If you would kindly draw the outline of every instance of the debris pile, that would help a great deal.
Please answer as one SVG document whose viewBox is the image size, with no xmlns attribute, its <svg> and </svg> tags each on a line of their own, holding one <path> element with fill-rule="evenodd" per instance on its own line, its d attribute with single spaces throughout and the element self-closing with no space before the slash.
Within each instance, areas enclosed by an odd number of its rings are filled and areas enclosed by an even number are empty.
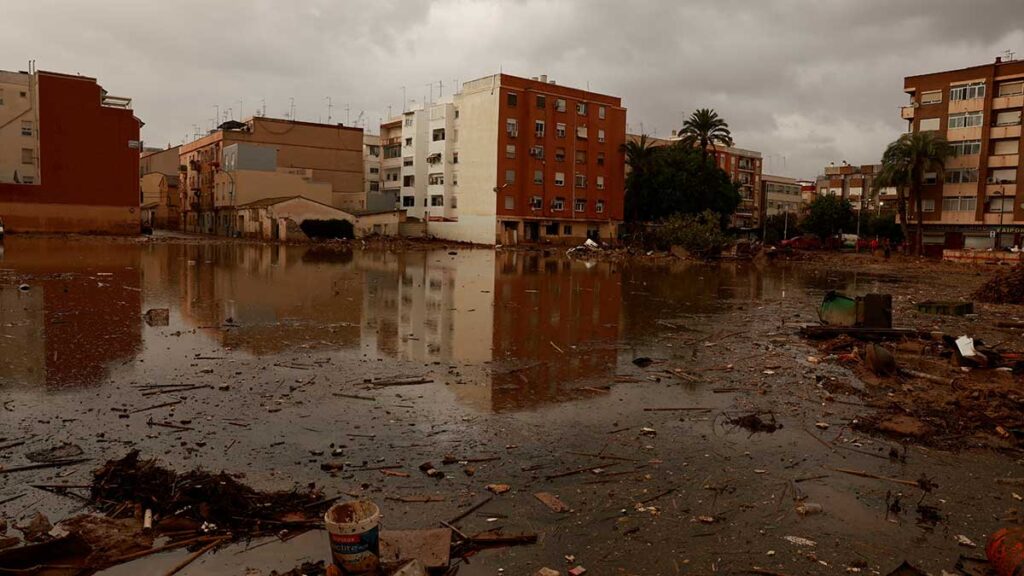
<svg viewBox="0 0 1024 576">
<path fill-rule="evenodd" d="M 1000 272 L 980 286 L 973 295 L 974 299 L 983 302 L 999 304 L 1024 304 L 1024 265 L 1017 265 L 1007 271 Z"/>
</svg>

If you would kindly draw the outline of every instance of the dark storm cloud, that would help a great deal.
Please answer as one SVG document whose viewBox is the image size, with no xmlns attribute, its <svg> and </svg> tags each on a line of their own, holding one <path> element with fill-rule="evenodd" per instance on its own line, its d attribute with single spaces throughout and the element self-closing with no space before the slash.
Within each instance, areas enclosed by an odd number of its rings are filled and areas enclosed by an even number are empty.
<svg viewBox="0 0 1024 576">
<path fill-rule="evenodd" d="M 371 125 L 402 107 L 403 88 L 409 101 L 451 94 L 452 84 L 498 71 L 527 76 L 545 73 L 562 83 L 623 96 L 631 128 L 665 136 L 680 124 L 682 116 L 698 106 L 714 106 L 730 123 L 739 146 L 763 151 L 770 172 L 812 178 L 828 161 L 876 162 L 882 147 L 904 128 L 897 108 L 906 101 L 901 80 L 907 75 L 990 62 L 1006 48 L 1024 53 L 1024 3 L 1017 0 L 647 0 L 517 0 L 243 1 L 37 0 L 6 3 L 0 25 L 0 68 L 19 69 L 32 57 L 40 68 L 94 75 L 113 93 L 133 96 L 148 144 L 179 143 L 194 127 L 209 128 L 218 105 L 222 113 L 249 114 L 264 101 L 269 115 L 283 115 L 293 97 L 299 119 L 327 120 L 327 95 L 332 97 L 334 121 L 362 119 Z"/>
</svg>

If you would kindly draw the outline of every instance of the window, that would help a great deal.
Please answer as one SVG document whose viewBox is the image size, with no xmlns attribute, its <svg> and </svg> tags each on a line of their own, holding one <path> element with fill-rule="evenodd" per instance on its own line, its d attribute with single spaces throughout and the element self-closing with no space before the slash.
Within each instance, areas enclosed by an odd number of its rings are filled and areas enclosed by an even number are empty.
<svg viewBox="0 0 1024 576">
<path fill-rule="evenodd" d="M 504 196 L 504 210 L 514 210 L 515 202 L 514 203 L 515 197 L 508 195 Z"/>
<path fill-rule="evenodd" d="M 977 182 L 978 182 L 978 168 L 964 168 L 962 169 L 955 169 L 947 170 L 945 174 L 945 183 L 955 184 Z"/>
<path fill-rule="evenodd" d="M 984 82 L 977 82 L 968 84 L 950 87 L 950 101 L 961 100 L 965 100 L 985 97 L 986 87 Z"/>
<path fill-rule="evenodd" d="M 516 137 L 518 134 L 518 123 L 516 119 L 506 119 L 506 130 L 507 134 L 511 137 Z"/>
<path fill-rule="evenodd" d="M 507 169 L 505 172 L 505 181 L 507 184 L 511 184 L 515 182 L 515 171 L 512 169 Z"/>
<path fill-rule="evenodd" d="M 993 184 L 1014 183 L 1016 182 L 1017 168 L 1011 168 L 1009 169 L 999 169 L 990 171 L 988 182 Z"/>
<path fill-rule="evenodd" d="M 597 165 L 600 166 L 604 166 L 605 160 L 605 153 L 601 152 L 599 152 L 596 159 L 597 161 Z"/>
<path fill-rule="evenodd" d="M 567 224 L 563 226 L 563 234 L 567 236 L 571 236 L 573 233 L 573 228 L 571 224 Z"/>
<path fill-rule="evenodd" d="M 604 176 L 597 176 L 596 179 L 596 188 L 600 190 L 604 190 L 605 184 Z"/>
<path fill-rule="evenodd" d="M 577 173 L 575 176 L 575 188 L 586 188 L 587 183 L 586 182 L 586 175 Z"/>
<path fill-rule="evenodd" d="M 460 117 L 460 111 L 459 109 L 455 109 L 454 112 L 454 117 L 455 119 L 459 119 Z M 454 202 L 454 197 L 453 200 Z"/>
<path fill-rule="evenodd" d="M 965 140 L 967 141 L 950 142 L 954 155 L 958 156 L 969 155 L 975 155 L 980 154 L 981 146 L 981 140 Z"/>
<path fill-rule="evenodd" d="M 939 131 L 941 126 L 940 122 L 941 118 L 922 118 L 919 123 L 919 131 Z M 952 122 L 952 115 L 949 120 Z M 950 127 L 953 127 L 951 122 Z"/>
<path fill-rule="evenodd" d="M 410 137 L 405 139 L 405 145 L 408 146 L 412 146 L 413 142 L 413 139 Z"/>
<path fill-rule="evenodd" d="M 557 147 L 555 155 L 555 160 L 559 162 L 564 162 L 566 154 L 566 151 L 564 147 Z"/>
<path fill-rule="evenodd" d="M 995 124 L 998 126 L 1019 125 L 1021 121 L 1021 110 L 1011 111 L 1001 112 L 997 114 Z"/>
<path fill-rule="evenodd" d="M 530 156 L 539 159 L 543 159 L 545 154 L 544 153 L 544 146 L 536 145 L 531 147 L 529 152 Z"/>
<path fill-rule="evenodd" d="M 436 142 L 437 141 L 445 141 L 445 128 L 439 128 L 432 131 L 432 140 Z"/>
<path fill-rule="evenodd" d="M 445 205 L 443 200 L 445 198 L 441 195 L 432 195 L 430 201 L 430 205 L 434 207 L 439 207 Z"/>
<path fill-rule="evenodd" d="M 546 96 L 544 95 L 537 95 L 536 98 L 536 106 L 538 109 L 542 109 L 546 108 Z"/>
<path fill-rule="evenodd" d="M 21 151 L 21 160 L 22 164 L 27 164 L 29 165 L 34 164 L 34 152 L 32 148 L 23 148 Z"/>
<path fill-rule="evenodd" d="M 384 148 L 384 159 L 392 159 L 397 158 L 401 156 L 401 146 L 397 144 L 393 145 L 389 145 Z"/>
<path fill-rule="evenodd" d="M 375 157 L 379 157 L 380 155 L 380 146 L 378 145 L 369 145 L 368 148 L 368 154 L 371 156 Z"/>
<path fill-rule="evenodd" d="M 587 160 L 587 154 L 586 150 L 577 150 L 575 153 L 575 164 L 586 164 Z"/>
<path fill-rule="evenodd" d="M 586 199 L 576 199 L 574 203 L 574 208 L 575 212 L 584 212 L 586 208 Z"/>
<path fill-rule="evenodd" d="M 32 121 L 21 121 L 21 135 L 26 136 L 32 136 L 33 132 L 32 127 Z"/>
<path fill-rule="evenodd" d="M 555 110 L 558 112 L 566 112 L 566 101 L 560 98 L 555 100 Z"/>
<path fill-rule="evenodd" d="M 556 123 L 556 137 L 561 138 L 565 138 L 566 134 L 566 125 L 563 123 Z"/>
<path fill-rule="evenodd" d="M 987 211 L 993 213 L 1000 213 L 1013 212 L 1014 197 L 994 197 L 988 199 L 987 206 Z"/>
<path fill-rule="evenodd" d="M 579 139 L 587 139 L 587 126 L 578 126 L 576 130 L 576 137 Z"/>
<path fill-rule="evenodd" d="M 510 159 L 514 159 L 516 156 L 516 147 L 513 143 L 506 146 L 506 158 Z"/>
<path fill-rule="evenodd" d="M 972 212 L 976 211 L 977 198 L 973 196 L 968 197 L 949 197 L 943 198 L 942 212 Z"/>
<path fill-rule="evenodd" d="M 533 182 L 535 184 L 542 184 L 543 182 L 543 171 L 541 170 L 536 170 L 534 171 Z"/>
<path fill-rule="evenodd" d="M 403 178 L 403 186 L 407 187 L 411 187 L 415 185 L 415 175 L 404 175 Z"/>
<path fill-rule="evenodd" d="M 415 198 L 412 196 L 402 196 L 402 207 L 415 207 Z"/>
<path fill-rule="evenodd" d="M 948 128 L 950 129 L 972 127 L 981 126 L 983 118 L 983 113 L 979 111 L 980 112 L 970 112 L 955 114 L 950 114 L 948 120 Z"/>
<path fill-rule="evenodd" d="M 540 138 L 544 137 L 545 133 L 545 121 L 536 120 L 535 123 L 535 135 Z"/>
<path fill-rule="evenodd" d="M 605 142 L 605 131 L 602 129 L 598 129 L 598 142 L 603 143 Z"/>
<path fill-rule="evenodd" d="M 404 126 L 409 127 L 413 126 L 413 117 L 411 116 L 407 116 L 409 117 L 406 117 L 404 122 Z"/>
<path fill-rule="evenodd" d="M 937 183 L 937 172 L 926 172 L 924 175 L 923 184 L 928 185 L 932 185 Z"/>
<path fill-rule="evenodd" d="M 556 172 L 554 176 L 554 182 L 555 186 L 564 186 L 565 180 L 565 174 L 562 172 Z"/>
<path fill-rule="evenodd" d="M 403 160 L 403 166 L 408 167 L 410 167 L 414 165 L 414 158 L 412 157 L 404 157 Z"/>
<path fill-rule="evenodd" d="M 444 185 L 444 173 L 433 173 L 428 175 L 428 185 Z"/>
<path fill-rule="evenodd" d="M 587 113 L 587 107 L 586 103 L 581 102 L 577 102 L 576 105 L 576 110 L 578 115 L 583 115 L 584 117 Z"/>
<path fill-rule="evenodd" d="M 375 167 L 371 167 L 369 170 L 370 174 L 379 174 L 380 170 L 379 168 Z"/>
<path fill-rule="evenodd" d="M 598 107 L 598 116 L 601 120 L 606 118 L 606 107 L 602 105 Z"/>
<path fill-rule="evenodd" d="M 377 181 L 373 181 L 369 182 L 369 191 L 374 192 L 378 192 L 380 188 L 380 183 Z"/>
<path fill-rule="evenodd" d="M 552 202 L 552 206 L 551 207 L 552 211 L 560 211 L 564 210 L 565 200 L 563 197 L 555 197 Z"/>
<path fill-rule="evenodd" d="M 507 102 L 508 106 L 513 107 L 517 106 L 518 100 L 518 95 L 510 91 L 507 95 Z"/>
<path fill-rule="evenodd" d="M 452 186 L 458 186 L 458 173 L 453 171 L 452 176 Z M 455 207 L 454 200 L 454 196 L 452 205 L 453 209 Z"/>
<path fill-rule="evenodd" d="M 559 228 L 557 223 L 554 223 L 545 225 L 545 234 L 549 236 L 557 236 Z"/>
<path fill-rule="evenodd" d="M 454 164 L 458 164 L 459 162 L 459 152 L 455 150 L 452 154 L 452 163 Z"/>
<path fill-rule="evenodd" d="M 995 155 L 1000 155 L 1017 154 L 1019 147 L 1019 140 L 1000 140 L 994 142 L 992 154 Z"/>
<path fill-rule="evenodd" d="M 930 91 L 926 92 L 923 92 L 921 96 L 921 104 L 923 105 L 941 103 L 942 101 L 942 91 Z"/>
<path fill-rule="evenodd" d="M 530 208 L 534 210 L 538 210 L 542 208 L 543 200 L 541 196 L 532 196 L 530 202 Z"/>
<path fill-rule="evenodd" d="M 922 213 L 930 213 L 935 211 L 935 199 L 922 199 Z"/>
<path fill-rule="evenodd" d="M 1020 81 L 1015 82 L 1005 82 L 1000 84 L 998 94 L 1001 97 L 1019 95 L 1024 94 L 1024 82 Z"/>
<path fill-rule="evenodd" d="M 595 204 L 595 211 L 598 213 L 602 213 L 604 212 L 605 204 L 603 200 L 597 200 Z"/>
</svg>

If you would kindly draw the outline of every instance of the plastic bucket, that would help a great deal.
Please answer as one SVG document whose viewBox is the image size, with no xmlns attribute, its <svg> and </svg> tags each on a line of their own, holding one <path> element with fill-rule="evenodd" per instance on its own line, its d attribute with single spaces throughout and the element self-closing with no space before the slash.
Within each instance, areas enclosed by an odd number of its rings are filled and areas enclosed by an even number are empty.
<svg viewBox="0 0 1024 576">
<path fill-rule="evenodd" d="M 378 506 L 368 501 L 349 501 L 332 506 L 325 514 L 325 522 L 329 535 L 333 563 L 346 574 L 360 574 L 377 571 L 379 567 L 379 534 L 380 512 Z"/>
</svg>

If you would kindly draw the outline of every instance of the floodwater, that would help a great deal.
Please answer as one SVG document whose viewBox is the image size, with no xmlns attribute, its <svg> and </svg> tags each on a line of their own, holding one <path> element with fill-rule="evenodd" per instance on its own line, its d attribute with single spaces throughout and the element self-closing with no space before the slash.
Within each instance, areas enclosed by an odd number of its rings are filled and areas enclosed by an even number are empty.
<svg viewBox="0 0 1024 576">
<path fill-rule="evenodd" d="M 911 448 L 905 462 L 887 460 L 891 441 L 857 437 L 848 426 L 859 408 L 823 401 L 825 377 L 862 387 L 842 367 L 808 364 L 812 349 L 795 335 L 796 324 L 814 321 L 813 306 L 828 289 L 898 291 L 899 279 L 792 265 L 717 264 L 581 261 L 555 254 L 464 249 L 393 252 L 236 243 L 9 237 L 0 260 L 0 442 L 28 438 L 28 443 L 0 454 L 0 467 L 25 464 L 23 453 L 65 442 L 77 443 L 94 462 L 73 468 L 0 475 L 0 500 L 25 495 L 0 506 L 0 516 L 16 521 L 42 509 L 54 522 L 78 511 L 78 503 L 30 489 L 31 482 L 86 484 L 94 464 L 136 449 L 181 471 L 196 467 L 242 474 L 245 482 L 265 490 L 321 485 L 327 493 L 352 492 L 380 503 L 387 529 L 433 528 L 484 497 L 488 483 L 508 483 L 514 489 L 458 523 L 465 533 L 497 528 L 539 533 L 538 544 L 484 552 L 461 567 L 460 574 L 528 574 L 545 565 L 565 571 L 567 554 L 596 574 L 733 574 L 755 566 L 790 574 L 845 573 L 848 568 L 885 574 L 906 558 L 929 570 L 949 569 L 960 552 L 954 536 L 964 534 L 980 544 L 1011 496 L 964 488 L 995 474 L 1012 475 L 1015 464 L 988 454 L 954 454 Z M 325 535 L 315 532 L 250 550 L 240 544 L 203 557 L 182 574 L 264 574 L 328 556 Z M 834 473 L 832 466 L 915 480 L 925 473 L 941 487 L 926 500 L 945 515 L 937 526 L 915 522 L 916 489 Z M 725 424 L 729 417 L 754 411 L 772 412 L 784 428 L 773 434 L 756 434 Z M 159 574 L 188 555 L 180 550 L 108 570 L 106 574 Z M 440 482 L 419 474 L 419 463 L 439 463 L 447 453 L 462 459 L 500 458 L 477 465 L 474 477 L 451 464 Z M 177 394 L 145 396 L 139 385 L 177 383 L 207 387 Z M 567 514 L 553 514 L 532 496 L 540 490 L 555 493 L 573 508 Z M 367 380 L 424 377 L 433 382 L 416 386 L 372 387 Z M 397 465 L 412 475 L 406 479 L 351 468 Z M 802 499 L 823 504 L 824 513 L 801 518 L 793 508 Z M 351 469 L 333 476 L 320 470 L 320 462 L 340 459 Z M 829 450 L 823 441 L 854 440 L 861 452 Z M 168 309 L 168 325 L 147 323 L 150 309 Z M 405 503 L 395 497 L 440 496 L 443 502 Z M 600 465 L 605 470 L 550 478 L 566 471 Z M 903 498 L 902 514 L 885 512 L 894 497 Z M 646 369 L 631 362 L 640 356 L 656 361 Z M 815 546 L 794 544 L 787 536 L 810 539 Z M 175 423 L 190 430 L 169 429 L 152 423 Z"/>
</svg>

